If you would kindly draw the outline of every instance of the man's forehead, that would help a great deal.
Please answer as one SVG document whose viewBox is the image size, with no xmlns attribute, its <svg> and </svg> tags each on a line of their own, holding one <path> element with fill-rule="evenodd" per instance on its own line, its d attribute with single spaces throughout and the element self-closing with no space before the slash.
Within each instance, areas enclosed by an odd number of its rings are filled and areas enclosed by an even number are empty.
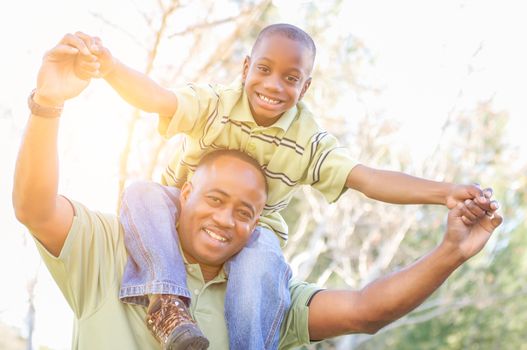
<svg viewBox="0 0 527 350">
<path fill-rule="evenodd" d="M 223 181 L 226 179 L 232 179 L 236 181 L 255 179 L 256 180 L 264 176 L 258 173 L 261 171 L 255 167 L 256 166 L 236 157 L 229 155 L 223 155 L 214 159 L 209 163 L 204 166 L 197 168 L 196 173 L 201 179 L 213 183 Z"/>
</svg>

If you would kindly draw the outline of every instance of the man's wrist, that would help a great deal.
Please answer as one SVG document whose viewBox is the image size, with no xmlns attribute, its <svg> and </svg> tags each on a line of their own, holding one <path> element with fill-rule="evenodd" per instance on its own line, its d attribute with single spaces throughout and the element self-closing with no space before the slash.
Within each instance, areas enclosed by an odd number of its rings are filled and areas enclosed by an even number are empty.
<svg viewBox="0 0 527 350">
<path fill-rule="evenodd" d="M 32 114 L 36 116 L 48 118 L 56 118 L 60 117 L 63 109 L 64 101 L 60 101 L 43 96 L 34 89 L 30 94 L 28 98 L 28 106 Z"/>
<path fill-rule="evenodd" d="M 465 256 L 464 256 L 459 248 L 459 244 L 452 242 L 445 238 L 436 249 L 441 256 L 442 254 L 442 262 L 447 264 L 455 268 L 459 267 L 461 265 L 469 259 Z"/>
</svg>

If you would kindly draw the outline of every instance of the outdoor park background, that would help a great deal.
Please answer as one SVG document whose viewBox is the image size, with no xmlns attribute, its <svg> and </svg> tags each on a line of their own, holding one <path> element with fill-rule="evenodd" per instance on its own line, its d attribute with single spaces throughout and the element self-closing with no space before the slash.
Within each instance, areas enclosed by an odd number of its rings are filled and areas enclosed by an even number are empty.
<svg viewBox="0 0 527 350">
<path fill-rule="evenodd" d="M 368 0 L 344 1 L 230 0 L 172 1 L 49 1 L 1 2 L 0 7 L 0 33 L 3 47 L 0 62 L 0 243 L 0 349 L 69 349 L 72 315 L 38 257 L 27 231 L 14 219 L 10 198 L 14 160 L 28 114 L 26 99 L 35 82 L 42 55 L 66 33 L 79 30 L 100 36 L 116 57 L 169 87 L 192 81 L 229 83 L 238 73 L 257 32 L 267 24 L 284 21 L 298 25 L 312 34 L 319 50 L 312 85 L 305 98 L 327 129 L 336 134 L 361 163 L 439 180 L 467 183 L 476 181 L 493 187 L 506 221 L 482 253 L 457 272 L 433 297 L 417 310 L 374 336 L 354 335 L 320 343 L 314 349 L 527 349 L 527 300 L 525 282 L 527 274 L 526 198 L 527 172 L 526 112 L 527 50 L 524 37 L 527 30 L 520 1 L 473 1 L 449 0 L 438 2 L 410 0 L 394 1 Z M 326 285 L 357 288 L 377 277 L 417 259 L 441 238 L 446 212 L 445 207 L 399 206 L 377 203 L 350 191 L 336 205 L 327 205 L 318 194 L 306 189 L 299 191 L 298 198 L 285 213 L 293 234 L 285 252 L 297 276 Z M 103 81 L 95 81 L 80 97 L 67 103 L 61 127 L 61 193 L 81 201 L 92 208 L 115 213 L 120 190 L 133 179 L 157 179 L 177 139 L 166 143 L 155 134 L 156 117 L 129 108 Z"/>
</svg>

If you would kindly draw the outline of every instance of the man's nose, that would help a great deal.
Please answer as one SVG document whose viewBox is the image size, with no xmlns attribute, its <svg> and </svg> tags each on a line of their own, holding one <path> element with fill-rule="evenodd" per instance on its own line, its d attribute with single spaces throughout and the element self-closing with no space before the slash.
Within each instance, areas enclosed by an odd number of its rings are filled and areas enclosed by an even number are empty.
<svg viewBox="0 0 527 350">
<path fill-rule="evenodd" d="M 220 208 L 219 208 L 215 211 L 213 215 L 213 219 L 218 225 L 218 226 L 226 228 L 233 228 L 235 223 L 233 213 L 233 209 L 227 206 L 221 208 Z"/>
</svg>

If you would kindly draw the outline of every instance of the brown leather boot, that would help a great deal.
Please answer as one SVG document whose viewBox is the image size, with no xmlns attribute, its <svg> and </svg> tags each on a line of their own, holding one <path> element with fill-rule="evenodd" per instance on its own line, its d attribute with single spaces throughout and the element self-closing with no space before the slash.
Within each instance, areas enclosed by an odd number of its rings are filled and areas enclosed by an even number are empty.
<svg viewBox="0 0 527 350">
<path fill-rule="evenodd" d="M 148 327 L 154 335 L 160 342 L 164 350 L 204 350 L 208 348 L 209 342 L 190 315 L 187 305 L 176 295 L 161 294 L 150 297 L 150 303 L 147 311 L 146 322 Z"/>
</svg>

